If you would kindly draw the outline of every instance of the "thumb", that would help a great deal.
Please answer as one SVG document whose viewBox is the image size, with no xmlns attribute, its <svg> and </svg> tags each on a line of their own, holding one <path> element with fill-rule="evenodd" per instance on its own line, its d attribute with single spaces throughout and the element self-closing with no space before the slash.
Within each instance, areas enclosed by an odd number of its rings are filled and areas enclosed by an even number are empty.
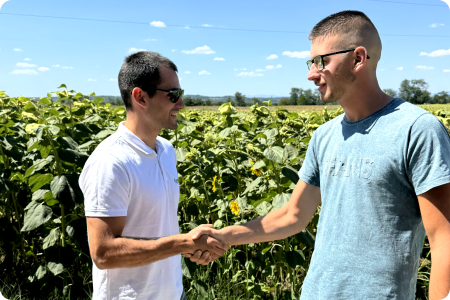
<svg viewBox="0 0 450 300">
<path fill-rule="evenodd" d="M 195 232 L 192 237 L 193 240 L 194 238 L 194 240 L 200 237 L 201 236 L 207 234 L 205 235 L 210 235 L 211 233 L 211 229 L 207 227 L 203 227 L 197 230 L 195 230 Z"/>
</svg>

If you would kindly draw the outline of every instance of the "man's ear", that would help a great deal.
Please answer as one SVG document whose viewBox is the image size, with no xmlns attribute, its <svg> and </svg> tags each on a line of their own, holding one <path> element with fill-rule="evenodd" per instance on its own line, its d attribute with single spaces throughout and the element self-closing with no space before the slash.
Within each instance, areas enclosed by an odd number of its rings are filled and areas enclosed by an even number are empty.
<svg viewBox="0 0 450 300">
<path fill-rule="evenodd" d="M 134 88 L 132 91 L 131 95 L 132 105 L 134 107 L 143 107 L 147 105 L 146 100 L 144 96 L 146 94 L 142 89 L 138 88 Z"/>
<path fill-rule="evenodd" d="M 357 48 L 354 51 L 355 59 L 354 70 L 357 71 L 358 71 L 363 67 L 368 64 L 368 60 L 367 59 L 368 55 L 367 50 L 363 47 L 362 46 Z"/>
</svg>

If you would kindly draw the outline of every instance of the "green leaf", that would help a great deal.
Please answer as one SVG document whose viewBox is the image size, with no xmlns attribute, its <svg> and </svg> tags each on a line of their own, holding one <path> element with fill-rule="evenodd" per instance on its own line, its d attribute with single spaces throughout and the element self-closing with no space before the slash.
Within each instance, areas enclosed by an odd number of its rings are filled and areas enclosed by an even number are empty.
<svg viewBox="0 0 450 300">
<path fill-rule="evenodd" d="M 53 162 L 54 157 L 53 155 L 49 155 L 44 159 L 39 160 L 32 166 L 26 170 L 25 174 L 25 178 L 26 178 L 32 175 L 36 172 L 39 171 L 52 162 Z"/>
<path fill-rule="evenodd" d="M 54 247 L 50 247 L 45 250 L 45 258 L 47 262 L 47 266 L 50 271 L 56 276 L 60 274 L 66 270 L 73 262 L 74 258 L 73 250 L 69 247 L 64 247 L 56 246 Z"/>
<path fill-rule="evenodd" d="M 287 203 L 288 203 L 291 196 L 291 194 L 286 194 L 282 193 L 284 194 L 279 194 L 275 196 L 272 202 L 272 206 L 273 206 L 272 210 L 274 210 L 282 207 Z"/>
<path fill-rule="evenodd" d="M 264 131 L 264 133 L 267 137 L 267 139 L 274 138 L 278 135 L 278 129 L 276 128 L 271 128 L 273 129 L 268 129 Z"/>
<path fill-rule="evenodd" d="M 61 88 L 66 88 L 68 87 L 64 84 L 61 84 L 58 88 L 58 89 Z"/>
<path fill-rule="evenodd" d="M 257 187 L 260 183 L 261 182 L 261 178 L 259 177 L 256 179 L 247 186 L 245 190 L 242 194 L 244 195 L 248 192 L 252 190 Z"/>
<path fill-rule="evenodd" d="M 53 206 L 59 203 L 59 201 L 55 199 L 51 191 L 47 191 L 49 192 L 45 193 L 44 198 L 45 203 L 49 206 Z"/>
<path fill-rule="evenodd" d="M 57 136 L 61 130 L 58 126 L 53 125 L 49 125 L 48 128 L 48 130 L 52 135 Z"/>
<path fill-rule="evenodd" d="M 56 245 L 60 240 L 61 236 L 61 231 L 59 227 L 55 227 L 57 228 L 52 229 L 49 234 L 43 241 L 43 248 L 44 250 L 48 248 L 49 247 Z"/>
<path fill-rule="evenodd" d="M 102 98 L 104 97 L 95 97 L 93 101 L 93 103 L 97 106 L 106 99 Z"/>
<path fill-rule="evenodd" d="M 305 261 L 305 257 L 302 251 L 300 250 L 296 250 L 294 251 L 290 251 L 286 252 L 286 261 L 290 267 L 294 268 L 294 270 L 297 266 L 301 266 Z"/>
<path fill-rule="evenodd" d="M 267 136 L 265 134 L 261 133 L 259 133 L 259 134 L 255 136 L 252 140 L 253 143 L 256 139 L 261 138 L 267 139 Z"/>
<path fill-rule="evenodd" d="M 58 136 L 57 141 L 60 145 L 63 148 L 75 150 L 77 150 L 79 145 L 78 144 L 74 139 L 68 136 L 64 137 L 59 137 Z"/>
<path fill-rule="evenodd" d="M 35 201 L 31 201 L 27 206 L 25 210 L 24 224 L 21 230 L 23 232 L 30 231 L 37 228 L 46 222 L 51 219 L 52 213 L 52 209 L 44 204 L 39 203 Z"/>
<path fill-rule="evenodd" d="M 265 162 L 262 160 L 257 161 L 253 166 L 253 169 L 260 169 L 264 167 L 265 166 L 266 166 Z"/>
<path fill-rule="evenodd" d="M 182 272 L 183 276 L 187 277 L 188 278 L 192 278 L 197 268 L 197 264 L 193 262 L 189 261 L 191 260 L 187 258 L 183 255 L 181 260 Z"/>
<path fill-rule="evenodd" d="M 283 150 L 281 147 L 277 146 L 274 146 L 270 148 L 266 148 L 264 152 L 264 156 L 268 159 L 274 162 L 281 164 L 283 161 Z"/>
<path fill-rule="evenodd" d="M 42 266 L 39 266 L 35 274 L 36 278 L 39 280 L 43 278 L 47 272 L 47 271 L 46 267 L 41 265 Z"/>
<path fill-rule="evenodd" d="M 200 280 L 196 280 L 192 282 L 195 288 L 200 296 L 206 298 L 208 295 L 208 291 L 207 293 L 208 288 L 206 284 L 202 281 Z"/>
<path fill-rule="evenodd" d="M 256 212 L 261 216 L 263 216 L 269 213 L 272 208 L 272 205 L 269 203 L 264 201 L 256 207 Z"/>
<path fill-rule="evenodd" d="M 291 167 L 289 166 L 284 166 L 282 170 L 282 174 L 289 179 L 292 183 L 297 184 L 297 183 L 299 180 L 298 172 Z"/>
<path fill-rule="evenodd" d="M 273 246 L 269 246 L 269 247 L 263 249 L 261 252 L 262 255 L 266 255 L 264 254 L 269 251 L 272 247 Z"/>
<path fill-rule="evenodd" d="M 55 198 L 56 199 L 65 206 L 70 208 L 75 206 L 76 202 L 76 198 L 77 196 L 74 190 L 71 186 L 66 176 L 64 175 L 60 175 L 62 176 L 55 176 L 52 181 L 51 180 L 50 186 L 52 193 Z"/>
<path fill-rule="evenodd" d="M 306 229 L 295 235 L 295 238 L 301 243 L 312 249 L 314 249 L 315 243 L 315 239 L 313 235 Z"/>
<path fill-rule="evenodd" d="M 106 129 L 107 130 L 103 130 L 99 132 L 99 133 L 94 136 L 95 139 L 103 139 L 116 132 L 114 130 Z"/>
<path fill-rule="evenodd" d="M 46 105 L 50 105 L 53 103 L 47 98 L 42 98 L 42 96 L 38 102 L 40 104 Z"/>
<path fill-rule="evenodd" d="M 283 151 L 283 158 L 288 159 L 292 159 L 296 157 L 297 157 L 298 153 L 298 149 L 292 145 L 286 145 Z"/>
<path fill-rule="evenodd" d="M 189 151 L 185 148 L 181 147 L 177 147 L 175 151 L 176 155 L 177 161 L 179 161 L 181 162 L 186 160 L 186 155 Z"/>
<path fill-rule="evenodd" d="M 102 119 L 99 115 L 95 114 L 96 115 L 91 115 L 86 118 L 81 122 L 83 123 L 94 122 L 98 122 L 102 120 Z"/>
<path fill-rule="evenodd" d="M 73 236 L 75 232 L 75 228 L 69 225 L 66 228 L 66 232 L 69 237 L 73 237 Z"/>
<path fill-rule="evenodd" d="M 32 201 L 42 202 L 46 193 L 50 191 L 48 190 L 40 189 L 36 191 L 32 194 Z"/>
<path fill-rule="evenodd" d="M 53 180 L 53 175 L 49 173 L 45 174 L 36 174 L 30 177 L 28 181 L 31 188 L 31 192 L 34 192 L 41 188 L 43 186 L 49 183 Z"/>
</svg>

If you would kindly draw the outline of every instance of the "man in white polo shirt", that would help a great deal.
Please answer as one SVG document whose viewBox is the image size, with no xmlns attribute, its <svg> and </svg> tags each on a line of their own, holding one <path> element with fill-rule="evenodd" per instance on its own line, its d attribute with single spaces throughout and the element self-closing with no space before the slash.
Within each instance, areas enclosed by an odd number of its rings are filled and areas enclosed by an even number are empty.
<svg viewBox="0 0 450 300">
<path fill-rule="evenodd" d="M 177 129 L 177 112 L 184 107 L 181 97 L 183 92 L 180 87 L 177 75 L 177 68 L 173 62 L 155 52 L 138 52 L 127 57 L 120 70 L 118 79 L 121 95 L 127 110 L 127 120 L 121 123 L 117 131 L 101 143 L 92 154 L 85 165 L 79 181 L 84 196 L 90 251 L 93 261 L 93 300 L 112 300 L 128 299 L 145 300 L 174 300 L 185 299 L 182 283 L 181 260 L 180 254 L 192 254 L 198 250 L 204 253 L 199 263 L 206 264 L 224 253 L 229 246 L 205 235 L 198 240 L 192 240 L 192 234 L 180 234 L 177 216 L 179 197 L 178 175 L 176 167 L 176 156 L 173 146 L 166 140 L 158 135 L 162 128 Z"/>
</svg>

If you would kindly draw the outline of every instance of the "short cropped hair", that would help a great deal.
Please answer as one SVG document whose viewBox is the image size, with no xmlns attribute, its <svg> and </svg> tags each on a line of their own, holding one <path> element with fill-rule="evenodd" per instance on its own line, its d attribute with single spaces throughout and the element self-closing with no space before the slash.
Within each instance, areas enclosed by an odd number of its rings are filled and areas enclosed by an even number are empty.
<svg viewBox="0 0 450 300">
<path fill-rule="evenodd" d="M 372 32 L 374 31 L 378 34 L 377 30 L 371 20 L 363 13 L 359 11 L 354 11 L 348 10 L 346 11 L 342 11 L 331 15 L 325 18 L 315 25 L 311 32 L 308 39 L 312 41 L 319 37 L 325 37 L 333 35 L 357 34 L 359 30 L 359 32 Z"/>
<path fill-rule="evenodd" d="M 156 52 L 145 51 L 142 51 L 132 54 L 125 58 L 124 62 L 119 72 L 118 79 L 118 83 L 121 95 L 127 110 L 132 110 L 131 99 L 132 90 L 137 87 L 148 93 L 149 97 L 153 97 L 156 92 L 155 88 L 161 83 L 161 79 L 159 69 L 161 67 L 166 67 L 178 72 L 177 66 L 172 61 Z"/>
</svg>

